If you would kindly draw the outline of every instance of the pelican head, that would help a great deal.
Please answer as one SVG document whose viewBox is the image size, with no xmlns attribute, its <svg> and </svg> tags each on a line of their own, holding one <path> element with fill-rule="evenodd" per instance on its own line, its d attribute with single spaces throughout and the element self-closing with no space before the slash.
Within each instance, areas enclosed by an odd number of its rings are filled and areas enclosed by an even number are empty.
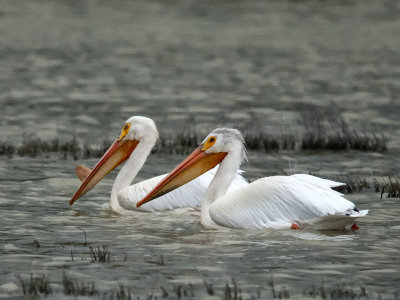
<svg viewBox="0 0 400 300">
<path fill-rule="evenodd" d="M 154 122 L 148 118 L 140 116 L 133 116 L 126 121 L 123 126 L 120 134 L 86 177 L 77 191 L 68 203 L 71 205 L 80 197 L 86 193 L 91 189 L 109 173 L 119 165 L 128 159 L 137 146 L 141 143 L 150 143 L 154 145 L 158 138 L 158 132 Z"/>
<path fill-rule="evenodd" d="M 137 203 L 137 207 L 138 207 L 179 187 L 196 178 L 214 167 L 229 157 L 235 165 L 233 167 L 237 169 L 243 160 L 246 159 L 246 152 L 244 144 L 244 139 L 239 130 L 227 128 L 217 128 L 210 133 L 192 153 L 169 173 L 147 196 Z"/>
</svg>

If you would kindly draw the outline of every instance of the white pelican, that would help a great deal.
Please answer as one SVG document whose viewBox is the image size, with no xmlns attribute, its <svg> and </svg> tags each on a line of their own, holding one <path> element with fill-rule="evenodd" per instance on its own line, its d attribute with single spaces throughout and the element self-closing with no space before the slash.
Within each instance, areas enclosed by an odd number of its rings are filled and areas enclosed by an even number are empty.
<svg viewBox="0 0 400 300">
<path fill-rule="evenodd" d="M 238 130 L 226 128 L 220 128 L 212 131 L 204 140 L 199 147 L 176 167 L 143 199 L 137 203 L 138 207 L 190 181 L 218 164 L 221 164 L 206 192 L 201 208 L 201 223 L 207 227 L 213 227 L 224 226 L 234 228 L 252 229 L 269 228 L 288 228 L 297 229 L 311 226 L 316 229 L 341 229 L 350 224 L 354 223 L 354 219 L 366 215 L 368 211 L 358 211 L 353 203 L 343 198 L 341 194 L 330 188 L 343 184 L 309 175 L 301 174 L 289 176 L 279 176 L 265 177 L 232 192 L 226 194 L 228 187 L 231 183 L 241 163 L 246 157 L 243 137 Z"/>
<path fill-rule="evenodd" d="M 155 177 L 129 186 L 145 162 L 147 157 L 158 138 L 158 132 L 154 122 L 149 118 L 138 116 L 133 116 L 127 120 L 123 126 L 121 133 L 118 139 L 114 141 L 110 147 L 92 170 L 83 166 L 77 166 L 76 171 L 77 175 L 83 182 L 75 194 L 69 202 L 71 205 L 80 197 L 86 193 L 111 171 L 127 159 L 125 164 L 121 169 L 116 178 L 111 193 L 110 206 L 116 212 L 122 214 L 126 213 L 130 210 L 137 210 L 136 203 L 146 195 L 166 174 Z M 206 189 L 213 177 L 216 170 L 211 170 L 182 189 L 177 189 L 175 193 L 166 195 L 163 199 L 142 207 L 140 210 L 153 212 L 158 211 L 170 210 L 182 207 L 195 207 L 200 206 Z M 243 186 L 249 184 L 238 174 L 234 176 L 233 188 Z"/>
</svg>

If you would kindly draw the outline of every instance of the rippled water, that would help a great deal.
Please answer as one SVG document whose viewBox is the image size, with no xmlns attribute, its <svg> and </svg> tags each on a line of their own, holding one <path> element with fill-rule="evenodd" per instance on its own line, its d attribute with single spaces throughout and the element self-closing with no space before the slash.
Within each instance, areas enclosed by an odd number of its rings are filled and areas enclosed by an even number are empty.
<svg viewBox="0 0 400 300">
<path fill-rule="evenodd" d="M 104 138 L 114 139 L 123 121 L 132 115 L 145 115 L 154 118 L 162 134 L 173 133 L 189 122 L 201 132 L 206 132 L 216 126 L 240 126 L 256 118 L 263 131 L 297 133 L 297 121 L 302 112 L 317 110 L 330 118 L 343 117 L 353 129 L 363 132 L 383 133 L 390 139 L 386 153 L 362 153 L 358 152 L 322 153 L 282 152 L 275 154 L 249 152 L 249 163 L 243 166 L 247 179 L 289 172 L 311 172 L 326 176 L 349 174 L 365 177 L 400 177 L 400 125 L 399 120 L 400 65 L 399 48 L 400 8 L 396 1 L 357 1 L 350 3 L 307 1 L 279 1 L 267 3 L 256 1 L 185 2 L 31 1 L 2 1 L 0 8 L 0 126 L 0 140 L 19 144 L 24 136 L 33 134 L 42 138 L 70 139 L 75 134 L 79 140 L 99 145 Z M 196 297 L 209 297 L 203 282 L 212 283 L 217 300 L 223 296 L 226 282 L 232 287 L 233 278 L 245 297 L 272 298 L 271 278 L 279 291 L 284 285 L 292 298 L 325 285 L 328 290 L 342 285 L 360 292 L 360 286 L 366 287 L 371 298 L 393 299 L 400 279 L 399 242 L 399 199 L 382 198 L 376 192 L 346 195 L 362 209 L 370 209 L 370 215 L 359 222 L 360 230 L 343 232 L 207 230 L 202 227 L 196 214 L 185 210 L 153 214 L 138 213 L 129 217 L 118 216 L 104 210 L 115 174 L 111 176 L 70 208 L 67 203 L 80 182 L 73 176 L 76 163 L 94 164 L 95 160 L 76 161 L 53 154 L 36 158 L 0 157 L 0 297 L 19 297 L 23 293 L 19 276 L 28 283 L 30 274 L 47 274 L 55 299 L 63 295 L 62 274 L 79 283 L 94 281 L 99 294 L 118 290 L 121 284 L 143 298 L 150 294 L 162 296 L 161 286 L 174 298 L 174 286 L 183 285 L 187 291 L 192 283 Z M 161 156 L 156 154 L 149 158 L 137 181 L 169 171 L 183 156 Z M 108 245 L 112 258 L 108 263 L 91 263 L 88 245 Z"/>
</svg>

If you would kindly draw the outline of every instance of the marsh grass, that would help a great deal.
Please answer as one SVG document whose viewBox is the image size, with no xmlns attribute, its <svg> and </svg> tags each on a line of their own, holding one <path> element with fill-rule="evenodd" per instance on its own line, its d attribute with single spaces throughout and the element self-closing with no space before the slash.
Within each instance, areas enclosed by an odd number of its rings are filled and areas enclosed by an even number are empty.
<svg viewBox="0 0 400 300">
<path fill-rule="evenodd" d="M 20 276 L 17 277 L 21 284 L 23 295 L 32 297 L 33 298 L 37 298 L 41 296 L 42 295 L 47 296 L 53 293 L 50 284 L 50 282 L 47 276 L 48 275 L 40 274 L 35 274 L 35 275 L 31 273 L 30 276 L 29 280 L 26 281 Z"/>
<path fill-rule="evenodd" d="M 365 192 L 369 192 L 380 193 L 382 199 L 386 192 L 386 198 L 400 198 L 400 179 L 396 178 L 383 179 L 371 178 L 373 179 L 362 178 L 359 176 L 352 176 L 338 175 L 327 179 L 330 179 L 339 182 L 345 183 L 345 185 L 332 188 L 340 193 L 347 194 Z"/>
<path fill-rule="evenodd" d="M 92 262 L 95 262 L 108 263 L 112 261 L 112 255 L 107 246 L 105 245 L 101 245 L 103 246 L 98 245 L 90 246 L 89 244 L 89 252 L 91 259 Z"/>
<path fill-rule="evenodd" d="M 68 278 L 65 272 L 64 271 L 62 279 L 63 291 L 64 295 L 73 295 L 74 297 L 81 296 L 93 296 L 99 293 L 95 289 L 95 284 L 92 280 L 92 282 L 75 282 Z"/>
<path fill-rule="evenodd" d="M 70 141 L 61 142 L 57 139 L 47 141 L 43 140 L 38 137 L 30 136 L 24 136 L 23 141 L 21 145 L 15 148 L 16 152 L 19 156 L 26 156 L 35 157 L 41 154 L 52 153 L 61 153 L 66 159 L 69 154 L 75 160 L 80 157 L 81 150 L 74 135 Z M 15 147 L 10 145 L 8 146 Z"/>
<path fill-rule="evenodd" d="M 102 145 L 98 146 L 91 146 L 87 144 L 84 144 L 82 150 L 82 156 L 83 158 L 100 157 L 105 153 L 112 143 L 112 141 L 107 140 L 103 140 Z"/>
<path fill-rule="evenodd" d="M 364 286 L 355 287 L 351 287 L 343 284 L 337 284 L 335 287 L 325 288 L 323 281 L 321 286 L 317 287 L 313 285 L 309 288 L 303 291 L 303 296 L 314 299 L 332 299 L 334 300 L 339 299 L 380 299 L 381 296 L 378 292 L 378 295 L 374 295 L 370 294 Z M 374 296 L 378 296 L 377 298 Z"/>
<path fill-rule="evenodd" d="M 5 142 L 0 142 L 0 155 L 4 155 L 10 158 L 11 157 L 13 156 L 16 150 L 14 146 Z"/>
<path fill-rule="evenodd" d="M 208 283 L 205 281 L 203 281 L 204 285 L 206 289 L 207 294 L 211 296 L 214 295 L 214 289 L 212 283 Z"/>
<path fill-rule="evenodd" d="M 400 180 L 396 178 L 395 179 L 391 178 L 389 178 L 388 182 L 384 182 L 381 188 L 381 199 L 385 191 L 387 192 L 387 198 L 400 198 Z"/>
<path fill-rule="evenodd" d="M 81 296 L 108 299 L 186 299 L 191 298 L 193 299 L 209 297 L 228 300 L 255 299 L 288 299 L 292 297 L 298 299 L 300 295 L 296 292 L 290 290 L 283 285 L 277 285 L 272 278 L 267 282 L 265 286 L 260 286 L 254 291 L 250 291 L 239 286 L 236 280 L 232 279 L 224 285 L 220 285 L 215 280 L 214 282 L 219 288 L 214 288 L 212 283 L 203 281 L 203 288 L 200 286 L 196 288 L 193 284 L 168 284 L 168 287 L 164 284 L 160 286 L 159 292 L 151 291 L 143 296 L 143 290 L 139 292 L 134 286 L 126 286 L 120 283 L 117 288 L 106 291 L 101 291 L 97 289 L 94 281 L 90 281 L 86 282 L 72 279 L 63 271 L 61 282 L 53 282 L 53 286 L 61 286 L 61 290 L 57 289 L 53 290 L 47 276 L 42 274 L 30 274 L 30 278 L 25 280 L 20 276 L 17 277 L 21 285 L 23 295 L 32 298 L 39 298 L 43 296 L 63 294 L 67 296 L 72 296 L 76 298 Z M 320 285 L 313 285 L 310 287 L 305 287 L 302 292 L 302 297 L 310 299 L 373 299 L 388 298 L 397 299 L 397 290 L 393 295 L 377 293 L 369 290 L 364 286 L 352 286 L 344 284 L 338 284 L 326 287 L 323 280 Z"/>
<path fill-rule="evenodd" d="M 344 183 L 345 185 L 340 186 L 333 188 L 335 190 L 339 192 L 344 194 L 348 194 L 362 192 L 379 192 L 382 185 L 383 184 L 376 179 L 375 178 L 372 182 L 367 180 L 366 178 L 362 178 L 359 176 L 352 176 L 338 175 L 331 178 L 333 181 L 340 182 Z"/>
<path fill-rule="evenodd" d="M 173 136 L 174 135 L 165 135 L 159 138 L 159 140 L 155 148 L 154 147 L 154 152 L 171 154 L 173 155 L 180 154 L 178 155 L 188 154 L 192 152 L 199 144 L 204 136 L 196 132 L 192 129 L 189 129 L 182 132 L 178 132 L 178 134 Z"/>
<path fill-rule="evenodd" d="M 264 121 L 252 115 L 250 120 L 239 128 L 244 134 L 247 150 L 270 152 L 277 152 L 282 150 L 297 151 L 346 151 L 350 150 L 383 152 L 387 150 L 387 137 L 373 133 L 362 133 L 352 129 L 343 119 L 330 117 L 325 112 L 311 111 L 302 114 L 296 127 L 304 129 L 302 133 L 294 133 L 290 126 L 286 126 L 280 133 L 274 132 L 265 132 L 264 127 Z M 25 135 L 21 145 L 17 146 L 6 142 L 0 142 L 0 154 L 10 157 L 14 155 L 35 157 L 39 155 L 51 153 L 60 153 L 64 158 L 71 157 L 75 160 L 81 158 L 101 157 L 111 144 L 111 140 L 104 140 L 100 146 L 91 146 L 87 144 L 80 146 L 75 136 L 65 142 L 57 139 L 49 140 L 44 140 L 39 137 L 31 135 Z M 196 120 L 191 118 L 187 120 L 185 128 L 178 128 L 175 135 L 161 133 L 160 138 L 152 152 L 176 155 L 183 155 L 191 153 L 205 137 L 207 133 L 196 130 Z"/>
<path fill-rule="evenodd" d="M 301 149 L 311 151 L 345 151 L 349 150 L 368 151 L 383 152 L 387 150 L 387 139 L 383 134 L 379 136 L 374 133 L 361 133 L 353 129 L 350 129 L 349 125 L 341 118 L 325 117 L 325 114 L 321 112 L 312 110 L 314 111 L 304 112 L 298 124 L 306 130 L 301 138 Z"/>
</svg>

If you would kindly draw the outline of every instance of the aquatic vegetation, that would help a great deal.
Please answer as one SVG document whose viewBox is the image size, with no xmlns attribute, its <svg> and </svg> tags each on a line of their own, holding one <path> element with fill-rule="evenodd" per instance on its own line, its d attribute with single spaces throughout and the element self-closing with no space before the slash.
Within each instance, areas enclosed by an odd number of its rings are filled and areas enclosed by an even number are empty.
<svg viewBox="0 0 400 300">
<path fill-rule="evenodd" d="M 83 145 L 82 154 L 82 156 L 83 158 L 100 157 L 104 154 L 111 144 L 113 142 L 108 140 L 103 140 L 102 145 L 98 146 L 90 146 L 86 144 Z"/>
<path fill-rule="evenodd" d="M 203 281 L 205 287 L 208 295 L 214 295 L 214 291 L 212 283 L 208 283 L 205 281 Z"/>
<path fill-rule="evenodd" d="M 373 294 L 368 293 L 366 287 L 362 286 L 356 287 L 352 287 L 342 284 L 338 284 L 333 287 L 325 288 L 323 281 L 321 287 L 317 287 L 313 285 L 309 288 L 303 291 L 303 296 L 315 299 L 315 298 L 320 299 L 367 299 L 374 298 Z M 378 292 L 378 300 L 382 297 Z"/>
<path fill-rule="evenodd" d="M 108 263 L 112 261 L 112 255 L 107 246 L 106 245 L 98 246 L 100 245 L 96 245 L 94 246 L 88 246 L 90 251 L 90 255 L 92 262 L 106 262 Z"/>
<path fill-rule="evenodd" d="M 81 150 L 74 135 L 71 140 L 65 142 L 61 142 L 57 139 L 46 141 L 38 137 L 28 136 L 24 136 L 22 144 L 16 148 L 16 153 L 20 156 L 26 156 L 35 157 L 41 154 L 46 153 L 59 153 L 63 154 L 64 158 L 67 158 L 68 154 L 72 156 L 75 160 L 78 159 Z M 11 144 L 7 147 L 13 147 Z"/>
<path fill-rule="evenodd" d="M 322 112 L 316 111 L 311 111 L 307 112 L 304 112 L 300 121 L 300 125 L 306 130 L 301 138 L 301 149 L 304 150 L 320 151 L 324 150 L 337 151 L 355 150 L 362 151 L 370 151 L 383 152 L 387 150 L 387 139 L 383 134 L 379 136 L 374 133 L 361 133 L 353 129 L 350 129 L 348 124 L 341 118 L 335 119 L 326 118 Z"/>
<path fill-rule="evenodd" d="M 327 119 L 320 113 L 303 114 L 298 126 L 305 129 L 302 134 L 294 134 L 289 127 L 285 132 L 279 134 L 266 132 L 263 128 L 263 124 L 255 118 L 239 128 L 244 134 L 247 150 L 270 152 L 278 152 L 282 150 L 296 151 L 345 151 L 350 150 L 383 152 L 387 150 L 387 137 L 373 133 L 362 133 L 350 128 L 344 120 L 334 121 Z M 22 144 L 18 146 L 5 142 L 0 142 L 0 154 L 10 157 L 14 155 L 35 157 L 42 154 L 51 153 L 61 153 L 65 159 L 70 155 L 74 160 L 81 158 L 101 157 L 111 144 L 111 140 L 104 140 L 100 146 L 80 145 L 75 136 L 65 142 L 57 139 L 45 140 L 33 135 L 23 137 Z M 199 144 L 206 134 L 195 129 L 194 121 L 189 121 L 188 127 L 177 131 L 174 135 L 161 133 L 159 140 L 152 153 L 179 154 L 188 154 Z"/>
<path fill-rule="evenodd" d="M 5 142 L 0 142 L 0 155 L 6 155 L 8 157 L 12 157 L 12 156 L 15 152 L 15 147 L 12 145 Z"/>
<path fill-rule="evenodd" d="M 92 296 L 97 294 L 98 292 L 96 291 L 95 284 L 93 281 L 89 282 L 83 282 L 83 281 L 79 283 L 78 282 L 74 282 L 69 278 L 67 276 L 65 272 L 64 271 L 62 279 L 63 291 L 64 295 L 73 295 L 74 297 L 81 296 Z"/>
<path fill-rule="evenodd" d="M 385 182 L 381 189 L 381 198 L 385 191 L 387 191 L 387 198 L 400 198 L 400 180 L 396 178 L 396 179 L 389 178 L 389 180 L 387 183 Z"/>
<path fill-rule="evenodd" d="M 292 297 L 298 298 L 302 293 L 302 297 L 314 299 L 374 299 L 393 296 L 397 300 L 397 291 L 392 295 L 385 293 L 368 290 L 366 286 L 352 286 L 345 284 L 337 284 L 326 287 L 323 280 L 320 285 L 313 285 L 310 287 L 305 287 L 301 293 L 291 290 L 283 285 L 277 285 L 272 277 L 266 286 L 260 286 L 252 291 L 240 287 L 236 280 L 233 278 L 224 285 L 218 285 L 218 288 L 214 288 L 212 284 L 203 281 L 204 285 L 195 287 L 192 283 L 184 284 L 170 284 L 168 288 L 163 285 L 159 286 L 159 291 L 138 292 L 135 286 L 119 284 L 117 289 L 103 290 L 97 288 L 94 281 L 82 281 L 72 279 L 63 271 L 61 282 L 54 282 L 50 283 L 48 277 L 43 274 L 31 274 L 29 279 L 25 280 L 20 276 L 17 277 L 21 285 L 23 295 L 33 298 L 40 298 L 41 296 L 56 295 L 64 295 L 76 297 L 81 296 L 93 297 L 105 299 L 179 299 L 213 297 L 228 300 L 253 299 L 288 299 Z M 50 285 L 54 286 L 53 290 Z"/>
<path fill-rule="evenodd" d="M 32 274 L 31 272 L 29 280 L 26 281 L 20 276 L 17 277 L 20 282 L 23 294 L 23 295 L 27 296 L 31 296 L 33 298 L 37 298 L 41 295 L 45 295 L 46 296 L 52 294 L 52 291 L 48 277 L 44 274 Z"/>
<path fill-rule="evenodd" d="M 358 176 L 352 176 L 338 175 L 331 178 L 327 178 L 338 182 L 342 182 L 346 185 L 335 187 L 334 189 L 344 194 L 356 193 L 365 192 L 370 192 L 381 193 L 381 200 L 385 194 L 387 198 L 400 198 L 400 179 L 396 178 L 390 178 L 387 180 L 383 178 L 381 179 L 375 178 L 369 179 Z"/>
<path fill-rule="evenodd" d="M 346 194 L 361 192 L 379 192 L 381 184 L 376 178 L 373 182 L 368 181 L 366 178 L 362 178 L 358 176 L 356 176 L 336 175 L 338 176 L 333 176 L 332 178 L 328 178 L 335 181 L 345 183 L 345 185 L 336 187 L 332 189 L 336 190 L 341 193 Z"/>
</svg>

